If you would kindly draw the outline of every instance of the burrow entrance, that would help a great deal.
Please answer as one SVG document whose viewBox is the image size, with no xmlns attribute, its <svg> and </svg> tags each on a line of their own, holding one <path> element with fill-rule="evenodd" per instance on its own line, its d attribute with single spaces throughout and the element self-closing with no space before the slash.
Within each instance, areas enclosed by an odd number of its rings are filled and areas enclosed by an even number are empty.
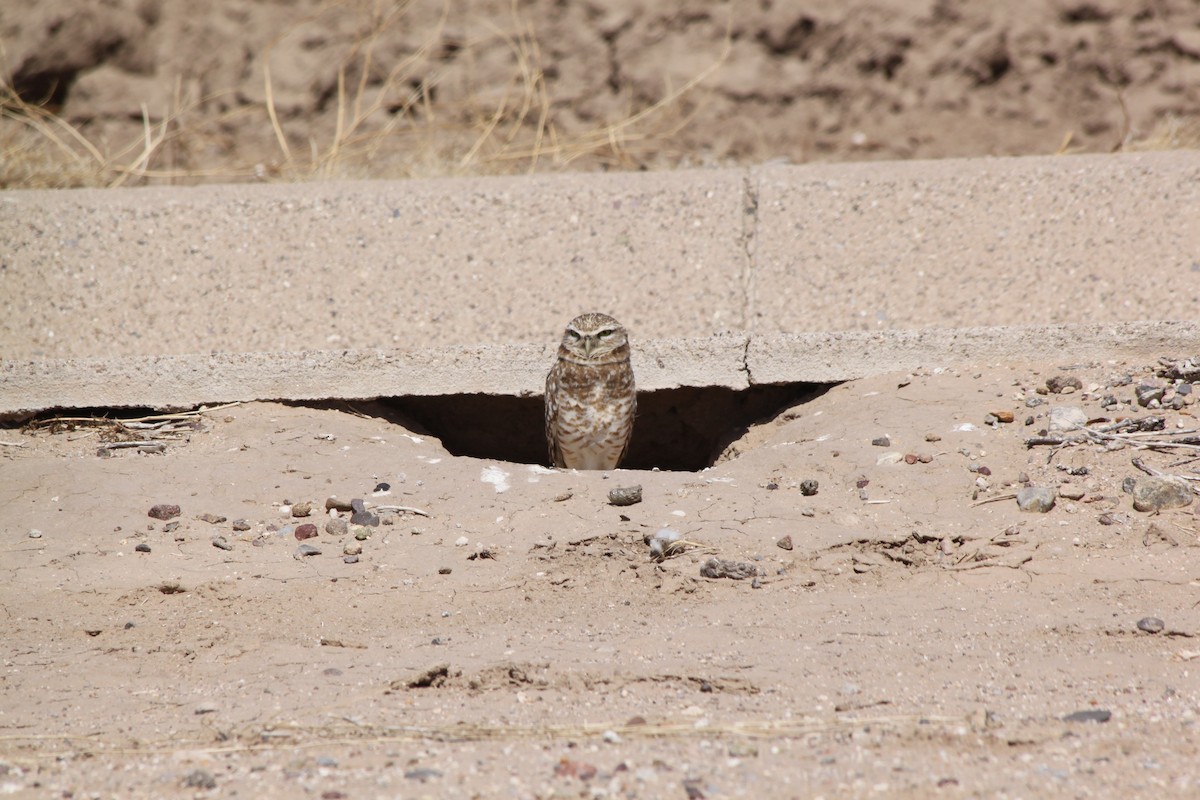
<svg viewBox="0 0 1200 800">
<path fill-rule="evenodd" d="M 789 407 L 811 401 L 828 391 L 834 384 L 794 383 L 735 390 L 721 387 L 690 387 L 639 393 L 633 440 L 622 468 L 697 471 L 713 464 L 719 453 L 745 433 L 750 425 L 770 418 Z M 415 423 L 440 441 L 452 455 L 547 465 L 548 455 L 544 432 L 544 408 L 542 396 L 518 397 L 475 394 L 380 399 L 381 407 L 394 411 L 399 418 Z"/>
</svg>

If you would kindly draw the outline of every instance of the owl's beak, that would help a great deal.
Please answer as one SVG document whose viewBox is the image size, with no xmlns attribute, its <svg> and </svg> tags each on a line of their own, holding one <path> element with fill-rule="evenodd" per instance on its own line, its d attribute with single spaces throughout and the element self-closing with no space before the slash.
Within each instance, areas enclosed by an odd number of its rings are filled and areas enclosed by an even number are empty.
<svg viewBox="0 0 1200 800">
<path fill-rule="evenodd" d="M 591 336 L 584 336 L 582 343 L 585 355 L 590 358 L 597 342 L 595 338 Z"/>
</svg>

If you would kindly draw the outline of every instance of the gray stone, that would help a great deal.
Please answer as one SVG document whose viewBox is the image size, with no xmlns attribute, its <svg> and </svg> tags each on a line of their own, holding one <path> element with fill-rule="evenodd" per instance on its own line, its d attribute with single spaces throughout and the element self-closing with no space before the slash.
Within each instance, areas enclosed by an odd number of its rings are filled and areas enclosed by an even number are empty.
<svg viewBox="0 0 1200 800">
<path fill-rule="evenodd" d="M 233 547 L 224 536 L 217 535 L 217 536 L 212 537 L 212 545 L 217 548 L 227 551 L 231 551 Z"/>
<path fill-rule="evenodd" d="M 1139 478 L 1134 485 L 1133 494 L 1133 506 L 1135 510 L 1146 512 L 1182 507 L 1191 504 L 1193 496 L 1190 484 L 1181 478 L 1171 476 Z"/>
<path fill-rule="evenodd" d="M 1082 390 L 1082 381 L 1074 376 L 1058 375 L 1052 377 L 1046 381 L 1046 387 L 1052 394 L 1064 393 L 1064 390 Z"/>
<path fill-rule="evenodd" d="M 1072 431 L 1084 427 L 1087 422 L 1087 415 L 1081 408 L 1070 406 L 1058 406 L 1050 410 L 1048 431 Z"/>
<path fill-rule="evenodd" d="M 1162 632 L 1165 627 L 1163 620 L 1155 617 L 1144 617 L 1137 622 L 1137 628 L 1142 631 L 1147 633 L 1156 634 Z"/>
<path fill-rule="evenodd" d="M 629 506 L 642 502 L 643 497 L 641 484 L 627 487 L 618 487 L 613 489 L 608 492 L 608 500 L 610 504 L 617 506 Z"/>
<path fill-rule="evenodd" d="M 1054 507 L 1056 494 L 1054 488 L 1044 487 L 1025 487 L 1018 491 L 1016 499 L 1021 511 L 1035 513 L 1046 513 Z"/>
<path fill-rule="evenodd" d="M 1146 381 L 1139 383 L 1135 389 L 1135 394 L 1139 405 L 1143 407 L 1148 407 L 1153 401 L 1157 400 L 1161 401 L 1165 393 L 1166 386 L 1161 382 L 1156 380 L 1152 381 Z"/>
<path fill-rule="evenodd" d="M 333 518 L 326 521 L 325 528 L 326 533 L 332 536 L 345 536 L 348 532 L 348 522 L 342 518 Z"/>
</svg>

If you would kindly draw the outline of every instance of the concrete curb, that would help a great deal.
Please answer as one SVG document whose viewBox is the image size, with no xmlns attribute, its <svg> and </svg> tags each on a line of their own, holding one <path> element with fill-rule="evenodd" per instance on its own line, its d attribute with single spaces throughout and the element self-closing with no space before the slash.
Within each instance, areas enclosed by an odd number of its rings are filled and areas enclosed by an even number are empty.
<svg viewBox="0 0 1200 800">
<path fill-rule="evenodd" d="M 52 409 L 141 407 L 182 408 L 233 401 L 357 399 L 387 397 L 475 394 L 514 396 L 538 396 L 553 358 L 553 346 L 500 345 L 407 351 L 387 350 L 318 351 L 19 361 L 0 362 L 0 417 L 12 419 Z M 919 368 L 1027 362 L 1076 363 L 1118 360 L 1152 361 L 1163 355 L 1186 356 L 1200 354 L 1200 324 L 1185 322 L 1138 322 L 1121 324 L 947 329 L 871 332 L 831 332 L 761 335 L 725 334 L 703 339 L 648 341 L 637 346 L 634 364 L 641 392 L 684 387 L 745 389 L 755 385 L 794 383 L 829 383 Z"/>
</svg>

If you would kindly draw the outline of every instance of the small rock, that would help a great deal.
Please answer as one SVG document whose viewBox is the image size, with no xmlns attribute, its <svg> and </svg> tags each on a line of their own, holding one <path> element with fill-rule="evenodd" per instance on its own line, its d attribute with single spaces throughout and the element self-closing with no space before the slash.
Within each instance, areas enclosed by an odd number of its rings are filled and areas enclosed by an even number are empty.
<svg viewBox="0 0 1200 800">
<path fill-rule="evenodd" d="M 369 511 L 363 510 L 359 511 L 355 510 L 351 517 L 350 522 L 355 525 L 375 527 L 380 524 L 380 518 L 375 514 Z"/>
<path fill-rule="evenodd" d="M 996 419 L 999 423 L 1010 423 L 1014 421 L 1015 417 L 1014 412 L 1007 410 L 997 410 L 990 412 L 990 415 Z"/>
<path fill-rule="evenodd" d="M 911 453 L 904 455 L 903 459 L 905 463 L 909 465 L 915 465 L 918 461 L 918 455 Z"/>
<path fill-rule="evenodd" d="M 295 527 L 294 536 L 298 541 L 303 541 L 318 536 L 318 530 L 315 524 L 309 523 L 304 523 Z"/>
<path fill-rule="evenodd" d="M 1091 722 L 1104 723 L 1109 721 L 1112 715 L 1110 711 L 1102 709 L 1090 709 L 1070 713 L 1062 719 L 1067 722 Z"/>
<path fill-rule="evenodd" d="M 818 493 L 819 484 L 816 479 L 806 479 L 801 481 L 799 488 L 802 495 L 805 496 L 812 496 Z"/>
<path fill-rule="evenodd" d="M 448 567 L 442 567 L 438 569 L 438 574 L 443 575 L 447 575 L 452 573 L 452 568 Z"/>
<path fill-rule="evenodd" d="M 252 526 L 248 520 L 243 518 L 232 521 L 232 529 L 235 531 L 241 532 L 250 530 Z"/>
<path fill-rule="evenodd" d="M 357 513 L 365 512 L 366 510 L 364 499 L 355 498 L 350 501 L 350 510 Z"/>
<path fill-rule="evenodd" d="M 301 559 L 305 557 L 320 555 L 321 551 L 318 547 L 308 544 L 300 544 L 294 552 L 294 558 Z"/>
<path fill-rule="evenodd" d="M 891 441 L 889 436 L 885 435 L 872 439 L 871 444 L 878 447 L 887 447 L 891 446 Z"/>
<path fill-rule="evenodd" d="M 183 782 L 186 787 L 207 790 L 211 790 L 217 788 L 217 782 L 214 776 L 206 770 L 200 769 L 195 769 L 184 776 Z"/>
<path fill-rule="evenodd" d="M 32 539 L 39 539 L 43 537 L 42 531 L 35 529 L 31 529 L 28 534 L 28 537 Z"/>
<path fill-rule="evenodd" d="M 776 546 L 784 550 L 791 551 L 793 548 L 793 543 L 790 535 L 785 535 L 785 536 L 776 541 Z"/>
<path fill-rule="evenodd" d="M 1136 625 L 1138 629 L 1146 633 L 1155 634 L 1162 632 L 1165 626 L 1164 621 L 1156 617 L 1144 617 L 1138 621 Z"/>
<path fill-rule="evenodd" d="M 468 537 L 464 535 L 457 538 L 454 543 L 456 547 L 464 547 L 469 545 L 470 541 Z"/>
<path fill-rule="evenodd" d="M 358 563 L 360 559 L 360 555 L 345 555 L 343 558 L 343 562 L 347 564 L 353 564 Z"/>
<path fill-rule="evenodd" d="M 347 542 L 343 548 L 343 555 L 358 555 L 362 553 L 363 547 L 361 543 L 357 541 L 350 541 L 352 542 Z"/>
<path fill-rule="evenodd" d="M 1069 500 L 1079 500 L 1083 498 L 1086 493 L 1083 487 L 1076 484 L 1067 483 L 1061 485 L 1058 489 L 1059 496 Z"/>
<path fill-rule="evenodd" d="M 758 573 L 757 567 L 751 563 L 737 562 L 714 557 L 709 559 L 701 566 L 700 573 L 702 577 L 711 578 L 729 578 L 735 580 L 757 577 Z"/>
<path fill-rule="evenodd" d="M 307 501 L 292 504 L 291 511 L 292 516 L 296 518 L 301 518 L 310 516 L 312 509 L 312 503 Z"/>
<path fill-rule="evenodd" d="M 1137 478 L 1130 476 L 1123 479 L 1122 484 L 1122 491 L 1127 494 L 1131 494 L 1133 493 L 1137 483 Z"/>
<path fill-rule="evenodd" d="M 1052 409 L 1049 414 L 1048 431 L 1072 431 L 1086 426 L 1087 420 L 1087 415 L 1081 408 L 1070 406 L 1059 406 Z"/>
<path fill-rule="evenodd" d="M 621 743 L 622 739 L 616 732 L 610 729 L 611 730 L 605 730 L 602 735 L 602 740 L 609 744 L 617 744 Z"/>
<path fill-rule="evenodd" d="M 139 543 L 134 548 L 136 552 L 150 553 L 151 549 L 150 545 L 145 543 Z"/>
<path fill-rule="evenodd" d="M 889 451 L 882 454 L 877 458 L 876 465 L 882 465 L 895 464 L 899 463 L 904 459 L 904 455 L 897 451 Z"/>
<path fill-rule="evenodd" d="M 384 494 L 390 492 L 390 484 L 386 482 L 379 482 L 375 487 L 373 491 L 374 494 Z"/>
<path fill-rule="evenodd" d="M 618 487 L 613 489 L 608 492 L 608 497 L 609 503 L 615 506 L 629 506 L 642 502 L 642 485 L 634 485 L 627 487 Z"/>
<path fill-rule="evenodd" d="M 405 779 L 416 780 L 423 783 L 433 779 L 442 777 L 443 773 L 438 770 L 430 768 L 416 768 L 405 771 L 404 775 Z"/>
<path fill-rule="evenodd" d="M 163 520 L 168 520 L 180 516 L 181 512 L 180 506 L 176 504 L 156 504 L 150 508 L 148 515 L 152 518 Z"/>
<path fill-rule="evenodd" d="M 177 520 L 173 520 L 175 521 L 167 522 L 163 527 L 163 532 L 171 533 L 178 529 L 181 523 Z"/>
<path fill-rule="evenodd" d="M 1046 402 L 1043 398 L 1034 396 L 1027 399 L 1026 398 L 1025 405 L 1028 408 L 1034 408 L 1042 405 Z"/>
<path fill-rule="evenodd" d="M 1026 487 L 1018 490 L 1016 500 L 1021 511 L 1035 513 L 1047 513 L 1055 506 L 1055 492 L 1053 488 L 1045 487 Z"/>
<path fill-rule="evenodd" d="M 941 436 L 935 433 L 930 432 L 924 435 L 924 440 L 931 443 L 941 441 Z"/>
<path fill-rule="evenodd" d="M 346 535 L 349 529 L 348 523 L 345 519 L 339 518 L 328 520 L 325 525 L 325 532 L 331 536 L 340 537 Z"/>
<path fill-rule="evenodd" d="M 350 502 L 339 500 L 338 498 L 330 496 L 325 502 L 325 507 L 327 511 L 334 510 L 341 512 L 350 512 L 354 510 Z"/>
<path fill-rule="evenodd" d="M 1175 386 L 1175 391 L 1180 395 L 1184 395 L 1184 396 L 1192 394 L 1193 390 L 1193 384 L 1185 382 Z"/>
<path fill-rule="evenodd" d="M 214 547 L 227 551 L 231 551 L 233 547 L 224 536 L 217 535 L 212 538 L 211 542 Z"/>
<path fill-rule="evenodd" d="M 1085 383 L 1072 375 L 1055 375 L 1055 377 L 1046 381 L 1046 388 L 1056 395 L 1061 395 L 1062 391 L 1068 387 L 1073 390 L 1081 390 Z"/>
<path fill-rule="evenodd" d="M 1143 407 L 1149 407 L 1152 402 L 1156 401 L 1161 401 L 1165 393 L 1166 387 L 1162 382 L 1155 380 L 1140 382 L 1135 388 L 1135 394 L 1138 404 Z"/>
<path fill-rule="evenodd" d="M 1062 375 L 1056 375 L 1046 381 L 1046 387 L 1051 393 L 1058 394 L 1063 393 L 1065 389 L 1078 390 L 1082 390 L 1082 383 L 1080 379 L 1074 376 Z"/>
<path fill-rule="evenodd" d="M 359 541 L 365 541 L 371 538 L 371 530 L 367 527 L 356 525 L 354 525 L 349 528 L 355 539 Z"/>
<path fill-rule="evenodd" d="M 1133 491 L 1133 506 L 1135 510 L 1145 512 L 1184 507 L 1192 503 L 1192 489 L 1186 480 L 1172 476 L 1165 477 L 1146 477 L 1137 479 Z"/>
<path fill-rule="evenodd" d="M 196 519 L 211 524 L 217 524 L 224 523 L 227 519 L 225 516 L 206 512 L 198 515 Z"/>
</svg>

